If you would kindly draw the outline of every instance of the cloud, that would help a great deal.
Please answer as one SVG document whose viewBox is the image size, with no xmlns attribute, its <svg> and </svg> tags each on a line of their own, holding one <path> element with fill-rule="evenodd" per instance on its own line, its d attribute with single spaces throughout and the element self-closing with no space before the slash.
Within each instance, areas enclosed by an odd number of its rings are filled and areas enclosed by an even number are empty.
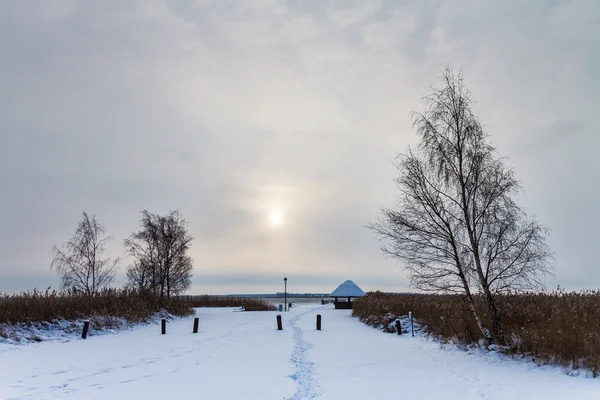
<svg viewBox="0 0 600 400">
<path fill-rule="evenodd" d="M 378 0 L 367 2 L 356 0 L 345 1 L 343 0 L 331 0 L 330 6 L 327 10 L 327 15 L 332 23 L 337 26 L 345 27 L 363 22 L 378 11 L 381 8 L 382 2 Z"/>
<path fill-rule="evenodd" d="M 312 2 L 284 1 L 111 1 L 92 3 L 65 0 L 58 2 L 0 2 L 0 88 L 0 179 L 4 194 L 0 199 L 3 221 L 0 231 L 0 278 L 5 291 L 29 288 L 20 271 L 48 273 L 51 246 L 67 240 L 83 210 L 96 215 L 115 237 L 110 255 L 122 255 L 121 241 L 137 227 L 140 209 L 162 212 L 178 208 L 186 215 L 194 241 L 197 290 L 216 292 L 230 288 L 250 292 L 272 273 L 300 274 L 316 288 L 325 277 L 357 276 L 385 286 L 385 279 L 405 290 L 407 283 L 395 262 L 384 259 L 365 225 L 376 217 L 380 206 L 390 204 L 396 195 L 390 158 L 416 140 L 410 128 L 409 112 L 421 109 L 420 98 L 446 62 L 464 70 L 467 84 L 478 102 L 475 109 L 502 155 L 507 155 L 527 190 L 519 201 L 552 229 L 552 244 L 558 253 L 557 282 L 567 281 L 574 287 L 599 286 L 600 275 L 594 272 L 593 242 L 600 239 L 589 222 L 597 215 L 595 148 L 599 144 L 594 114 L 600 91 L 597 75 L 600 15 L 596 2 L 466 2 L 458 5 L 436 0 L 416 3 L 340 1 Z M 268 209 L 281 207 L 286 222 L 277 232 L 266 225 Z M 218 281 L 239 273 L 245 280 Z"/>
</svg>

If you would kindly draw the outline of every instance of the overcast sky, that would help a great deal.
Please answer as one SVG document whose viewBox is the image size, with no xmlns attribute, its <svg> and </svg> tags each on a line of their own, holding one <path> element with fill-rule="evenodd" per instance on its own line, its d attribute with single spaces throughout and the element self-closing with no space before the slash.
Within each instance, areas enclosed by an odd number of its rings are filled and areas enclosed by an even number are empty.
<svg viewBox="0 0 600 400">
<path fill-rule="evenodd" d="M 352 279 L 365 290 L 407 290 L 409 281 L 397 262 L 384 258 L 372 233 L 365 228 L 396 195 L 391 157 L 415 141 L 408 113 L 423 109 L 419 100 L 447 62 L 464 71 L 467 85 L 478 102 L 475 110 L 500 153 L 507 157 L 525 188 L 519 203 L 552 231 L 549 242 L 556 254 L 556 277 L 548 281 L 549 287 L 600 288 L 600 265 L 597 248 L 600 243 L 600 171 L 598 153 L 600 145 L 600 4 L 596 1 L 454 1 L 262 0 L 246 1 L 208 0 L 52 0 L 0 0 L 0 291 L 9 292 L 59 285 L 54 272 L 49 269 L 52 245 L 69 240 L 83 211 L 94 214 L 114 237 L 109 255 L 123 256 L 122 240 L 137 227 L 142 209 L 161 214 L 178 208 L 189 222 L 195 263 L 192 293 L 257 293 L 283 290 L 283 276 L 288 276 L 288 290 L 298 292 L 329 292 L 346 279 Z M 270 224 L 270 212 L 281 211 L 281 225 Z"/>
</svg>

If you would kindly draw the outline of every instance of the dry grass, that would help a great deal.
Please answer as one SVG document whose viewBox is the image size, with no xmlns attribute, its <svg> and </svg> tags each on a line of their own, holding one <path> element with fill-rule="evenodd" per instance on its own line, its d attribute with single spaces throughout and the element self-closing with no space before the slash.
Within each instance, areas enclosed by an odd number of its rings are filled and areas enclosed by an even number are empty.
<svg viewBox="0 0 600 400">
<path fill-rule="evenodd" d="M 13 295 L 0 295 L 0 338 L 16 341 L 42 341 L 35 332 L 57 329 L 66 334 L 81 332 L 84 319 L 90 321 L 91 330 L 119 329 L 141 322 L 148 322 L 157 317 L 184 316 L 192 314 L 194 307 L 235 307 L 244 305 L 247 311 L 275 310 L 275 306 L 261 299 L 250 299 L 216 296 L 187 296 L 168 299 L 150 295 L 143 295 L 133 291 L 112 289 L 108 289 L 93 297 L 77 294 L 52 291 L 41 292 L 36 290 Z"/>
<path fill-rule="evenodd" d="M 262 299 L 229 297 L 225 296 L 187 296 L 172 298 L 162 298 L 150 295 L 142 295 L 134 291 L 111 289 L 107 289 L 93 297 L 77 294 L 53 291 L 40 292 L 36 290 L 13 295 L 0 295 L 0 324 L 31 324 L 45 322 L 49 323 L 59 320 L 71 321 L 88 318 L 96 329 L 117 327 L 122 319 L 130 323 L 147 321 L 158 313 L 165 312 L 174 316 L 184 316 L 192 314 L 194 307 L 234 307 L 245 306 L 246 311 L 261 311 L 276 310 L 275 306 Z"/>
<path fill-rule="evenodd" d="M 244 306 L 246 311 L 275 311 L 277 308 L 272 304 L 264 299 L 256 298 L 247 298 L 231 296 L 198 295 L 200 296 L 180 296 L 190 307 L 239 307 Z"/>
<path fill-rule="evenodd" d="M 192 311 L 188 305 L 177 299 L 163 299 L 153 296 L 139 294 L 135 292 L 126 290 L 108 289 L 93 297 L 83 295 L 52 291 L 41 292 L 36 290 L 13 295 L 0 295 L 0 324 L 12 324 L 23 323 L 27 324 L 60 320 L 93 319 L 99 325 L 110 326 L 114 324 L 115 319 L 122 318 L 129 322 L 135 322 L 147 320 L 157 313 L 163 311 L 176 316 L 182 316 L 189 315 Z"/>
<path fill-rule="evenodd" d="M 557 292 L 548 294 L 533 293 L 514 295 L 504 295 L 499 297 L 499 307 L 502 317 L 503 341 L 501 349 L 508 354 L 528 357 L 539 364 L 553 364 L 563 366 L 569 371 L 574 372 L 581 369 L 590 371 L 594 377 L 600 375 L 600 291 L 587 291 L 576 293 Z M 405 316 L 411 310 L 415 319 L 423 326 L 429 334 L 444 340 L 450 340 L 465 344 L 476 344 L 481 337 L 476 324 L 463 299 L 455 295 L 413 294 L 387 294 L 379 292 L 371 292 L 367 297 L 357 300 L 354 306 L 353 315 L 369 325 L 387 327 L 388 323 L 398 316 Z M 476 298 L 480 310 L 484 309 L 483 298 Z M 489 317 L 483 313 L 484 322 L 489 326 Z"/>
</svg>

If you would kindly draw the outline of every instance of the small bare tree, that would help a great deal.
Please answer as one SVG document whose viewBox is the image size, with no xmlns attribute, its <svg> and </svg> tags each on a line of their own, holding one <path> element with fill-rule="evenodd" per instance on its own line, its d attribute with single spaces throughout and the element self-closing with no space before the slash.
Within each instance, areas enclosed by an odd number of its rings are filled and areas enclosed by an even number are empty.
<svg viewBox="0 0 600 400">
<path fill-rule="evenodd" d="M 93 214 L 91 218 L 83 211 L 82 219 L 79 223 L 73 237 L 60 248 L 54 245 L 52 249 L 54 257 L 51 266 L 60 276 L 62 289 L 71 290 L 93 296 L 101 289 L 105 288 L 113 281 L 118 265 L 119 259 L 103 258 L 106 243 L 111 240 L 112 236 L 104 236 L 106 231 L 105 227 L 97 222 Z"/>
<path fill-rule="evenodd" d="M 422 290 L 460 293 L 464 295 L 482 333 L 489 339 L 501 341 L 501 320 L 497 305 L 497 293 L 543 287 L 543 276 L 550 272 L 552 254 L 545 242 L 547 231 L 515 204 L 513 199 L 521 189 L 512 170 L 506 168 L 471 109 L 473 102 L 463 83 L 463 77 L 446 68 L 441 78 L 442 88 L 432 88 L 430 93 L 424 100 L 427 110 L 423 113 L 413 113 L 413 123 L 420 139 L 418 147 L 398 156 L 395 166 L 400 172 L 396 182 L 401 194 L 393 208 L 383 208 L 383 219 L 371 226 L 383 240 L 383 248 L 386 253 L 404 262 L 410 274 L 413 285 Z M 490 329 L 486 329 L 473 299 L 474 292 L 483 294 L 488 314 L 492 322 Z"/>
<path fill-rule="evenodd" d="M 190 287 L 193 268 L 192 258 L 187 254 L 193 238 L 188 234 L 186 221 L 178 211 L 171 211 L 166 217 L 143 210 L 140 223 L 141 228 L 124 241 L 127 251 L 135 260 L 134 264 L 127 269 L 128 286 L 137 290 L 149 292 L 162 297 L 169 297 L 183 292 Z"/>
</svg>

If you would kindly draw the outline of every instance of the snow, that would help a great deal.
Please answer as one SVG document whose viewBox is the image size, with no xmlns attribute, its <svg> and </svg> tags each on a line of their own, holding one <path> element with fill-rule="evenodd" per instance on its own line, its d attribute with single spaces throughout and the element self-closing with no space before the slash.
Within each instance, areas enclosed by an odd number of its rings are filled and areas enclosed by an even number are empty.
<svg viewBox="0 0 600 400">
<path fill-rule="evenodd" d="M 339 285 L 330 295 L 330 297 L 361 297 L 366 295 L 363 290 L 359 287 L 351 280 L 347 280 Z"/>
<path fill-rule="evenodd" d="M 600 397 L 600 379 L 566 376 L 560 368 L 535 366 L 530 363 L 510 359 L 491 352 L 464 352 L 452 346 L 443 347 L 421 336 L 387 334 L 363 324 L 350 316 L 351 310 L 334 310 L 332 305 L 298 305 L 282 315 L 284 331 L 276 331 L 276 312 L 234 312 L 230 309 L 197 309 L 196 314 L 200 319 L 200 332 L 192 334 L 193 317 L 168 321 L 167 335 L 160 335 L 160 324 L 144 325 L 112 335 L 103 335 L 82 339 L 13 345 L 0 344 L 0 399 L 108 399 L 112 398 L 171 399 L 201 398 L 216 399 L 365 399 L 383 397 L 400 397 L 458 399 L 594 399 Z M 315 329 L 315 314 L 322 314 L 322 332 Z"/>
<path fill-rule="evenodd" d="M 0 324 L 0 330 L 3 334 L 0 338 L 0 353 L 7 350 L 11 346 L 1 346 L 2 344 L 9 345 L 15 345 L 43 341 L 67 341 L 72 340 L 81 336 L 85 319 L 72 321 L 62 320 L 56 320 L 51 323 L 47 322 L 27 324 L 23 323 L 14 325 L 8 324 Z M 92 321 L 88 333 L 88 337 L 98 335 L 116 333 L 119 331 L 135 327 L 135 325 L 126 321 L 124 318 L 108 318 L 96 317 L 89 320 Z M 147 322 L 149 323 L 158 323 L 162 317 L 170 317 L 168 313 L 158 313 Z M 93 322 L 96 320 L 102 323 L 103 329 L 94 329 L 95 324 Z"/>
</svg>

